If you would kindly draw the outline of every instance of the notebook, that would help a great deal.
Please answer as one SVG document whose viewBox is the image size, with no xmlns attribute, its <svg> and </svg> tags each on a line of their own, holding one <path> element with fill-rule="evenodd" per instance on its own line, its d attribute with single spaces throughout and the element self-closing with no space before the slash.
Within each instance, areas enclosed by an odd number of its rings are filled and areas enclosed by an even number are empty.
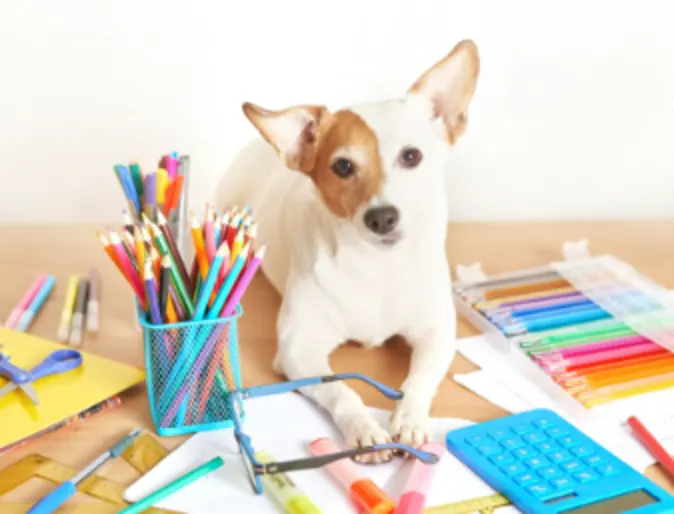
<svg viewBox="0 0 674 514">
<path fill-rule="evenodd" d="M 19 388 L 0 398 L 0 418 L 2 422 L 0 433 L 0 448 L 3 448 L 74 416 L 99 403 L 144 380 L 145 374 L 144 370 L 81 351 L 83 362 L 78 368 L 62 374 L 45 377 L 34 382 L 33 386 L 39 401 L 39 405 L 34 405 Z M 27 334 L 0 328 L 0 352 L 10 356 L 13 364 L 24 369 L 30 369 L 37 365 L 49 354 L 58 349 L 69 348 L 68 346 Z M 0 388 L 9 381 L 0 376 Z"/>
<path fill-rule="evenodd" d="M 124 496 L 127 501 L 137 501 L 194 468 L 218 455 L 223 457 L 225 464 L 221 468 L 157 503 L 157 507 L 193 514 L 209 514 L 225 506 L 227 512 L 248 512 L 277 514 L 282 511 L 265 495 L 256 495 L 251 487 L 231 429 L 196 434 L 127 489 Z M 267 450 L 278 460 L 287 460 L 308 456 L 307 445 L 316 438 L 329 437 L 342 446 L 343 442 L 328 414 L 302 395 L 292 393 L 253 399 L 245 402 L 246 416 L 243 429 L 251 438 L 256 451 Z M 439 464 L 427 498 L 426 507 L 441 505 L 492 494 L 493 490 L 447 451 Z M 324 514 L 348 514 L 357 512 L 344 490 L 322 469 L 289 473 L 289 477 L 308 495 Z M 397 501 L 411 468 L 412 462 L 399 458 L 390 463 L 373 466 L 360 466 L 365 476 L 369 477 Z M 443 442 L 446 431 L 471 424 L 469 421 L 453 418 L 436 418 L 431 420 L 432 440 Z M 383 410 L 369 409 L 382 426 L 387 426 L 391 413 Z M 506 514 L 519 511 L 510 507 L 499 510 L 499 514 Z"/>
</svg>

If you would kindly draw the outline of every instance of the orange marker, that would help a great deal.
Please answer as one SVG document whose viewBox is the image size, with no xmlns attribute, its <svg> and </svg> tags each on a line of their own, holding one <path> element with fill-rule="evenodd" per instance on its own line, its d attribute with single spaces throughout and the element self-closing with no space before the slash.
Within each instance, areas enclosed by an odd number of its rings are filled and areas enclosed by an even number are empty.
<svg viewBox="0 0 674 514">
<path fill-rule="evenodd" d="M 348 457 L 329 464 L 325 466 L 328 472 L 341 484 L 347 489 L 352 500 L 357 506 L 361 514 L 391 514 L 395 508 L 393 500 L 370 479 L 362 476 L 357 466 Z M 336 453 L 341 451 L 333 442 L 326 438 L 321 438 L 312 442 L 309 448 L 311 455 L 318 456 Z"/>
</svg>

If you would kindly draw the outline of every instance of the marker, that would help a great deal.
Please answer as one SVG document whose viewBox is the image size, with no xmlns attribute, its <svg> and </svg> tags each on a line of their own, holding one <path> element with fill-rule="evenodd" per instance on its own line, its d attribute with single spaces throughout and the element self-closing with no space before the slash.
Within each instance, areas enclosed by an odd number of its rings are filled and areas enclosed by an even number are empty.
<svg viewBox="0 0 674 514">
<path fill-rule="evenodd" d="M 75 302 L 79 280 L 78 276 L 73 275 L 69 279 L 66 294 L 66 296 L 61 314 L 57 337 L 58 341 L 62 342 L 66 342 L 68 338 L 71 322 L 75 307 Z"/>
<path fill-rule="evenodd" d="M 265 474 L 261 476 L 264 492 L 273 498 L 280 506 L 286 514 L 322 514 L 322 511 L 311 501 L 309 497 L 302 492 L 286 474 L 282 473 L 276 473 L 272 474 Z M 270 463 L 275 461 L 274 457 L 268 452 L 256 452 L 255 456 L 258 461 L 262 463 Z"/>
<path fill-rule="evenodd" d="M 438 466 L 427 464 L 419 460 L 415 460 L 411 471 L 402 493 L 394 514 L 421 514 L 424 510 L 427 493 L 434 475 Z M 423 445 L 421 449 L 435 454 L 440 458 L 444 455 L 445 451 L 444 446 L 440 443 L 434 442 L 430 442 Z"/>
<path fill-rule="evenodd" d="M 395 502 L 370 479 L 363 476 L 357 466 L 349 459 L 341 459 L 325 466 L 328 472 L 342 485 L 347 489 L 352 500 L 357 506 L 360 512 L 364 514 L 392 514 L 395 508 Z M 341 451 L 328 438 L 322 438 L 314 441 L 309 445 L 309 450 L 312 455 L 317 456 L 332 454 Z"/>
<path fill-rule="evenodd" d="M 52 275 L 48 275 L 41 288 L 22 315 L 15 328 L 18 332 L 25 332 L 29 327 L 53 289 L 55 284 L 55 277 Z"/>
<path fill-rule="evenodd" d="M 75 304 L 75 309 L 73 314 L 69 342 L 72 346 L 80 346 L 82 342 L 82 334 L 84 323 L 84 319 L 89 286 L 88 281 L 89 280 L 83 279 L 79 281 L 77 292 L 77 296 Z"/>
<path fill-rule="evenodd" d="M 45 275 L 40 275 L 35 280 L 13 310 L 4 325 L 7 328 L 14 328 L 39 291 L 42 287 L 46 277 Z"/>
<path fill-rule="evenodd" d="M 86 325 L 87 332 L 94 333 L 98 331 L 99 321 L 99 274 L 97 270 L 92 268 L 89 272 L 89 295 L 87 304 Z"/>
</svg>

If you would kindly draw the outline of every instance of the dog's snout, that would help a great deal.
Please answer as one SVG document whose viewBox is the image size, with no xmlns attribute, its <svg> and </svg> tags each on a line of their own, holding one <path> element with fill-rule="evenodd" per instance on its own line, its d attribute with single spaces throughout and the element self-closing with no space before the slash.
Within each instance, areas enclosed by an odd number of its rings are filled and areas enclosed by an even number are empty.
<svg viewBox="0 0 674 514">
<path fill-rule="evenodd" d="M 368 229 L 377 234 L 382 235 L 389 233 L 396 227 L 399 221 L 399 213 L 398 209 L 392 206 L 382 206 L 367 210 L 364 215 L 364 222 Z"/>
</svg>

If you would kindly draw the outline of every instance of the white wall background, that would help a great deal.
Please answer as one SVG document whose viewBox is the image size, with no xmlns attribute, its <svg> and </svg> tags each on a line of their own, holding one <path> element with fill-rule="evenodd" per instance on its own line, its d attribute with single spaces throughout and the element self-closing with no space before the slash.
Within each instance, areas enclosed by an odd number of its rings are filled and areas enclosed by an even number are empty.
<svg viewBox="0 0 674 514">
<path fill-rule="evenodd" d="M 463 38 L 473 38 L 481 50 L 482 72 L 472 109 L 468 133 L 457 148 L 448 183 L 453 219 L 584 219 L 674 217 L 674 3 L 663 1 L 567 0 L 563 2 L 446 0 L 239 0 L 118 0 L 111 2 L 84 0 L 1 0 L 0 15 L 0 221 L 103 221 L 119 219 L 119 211 L 125 204 L 111 164 L 136 158 L 147 168 L 162 154 L 174 150 L 193 156 L 191 200 L 201 207 L 234 153 L 254 134 L 239 109 L 245 99 L 274 109 L 305 101 L 336 107 L 403 94 L 414 79 Z"/>
</svg>

